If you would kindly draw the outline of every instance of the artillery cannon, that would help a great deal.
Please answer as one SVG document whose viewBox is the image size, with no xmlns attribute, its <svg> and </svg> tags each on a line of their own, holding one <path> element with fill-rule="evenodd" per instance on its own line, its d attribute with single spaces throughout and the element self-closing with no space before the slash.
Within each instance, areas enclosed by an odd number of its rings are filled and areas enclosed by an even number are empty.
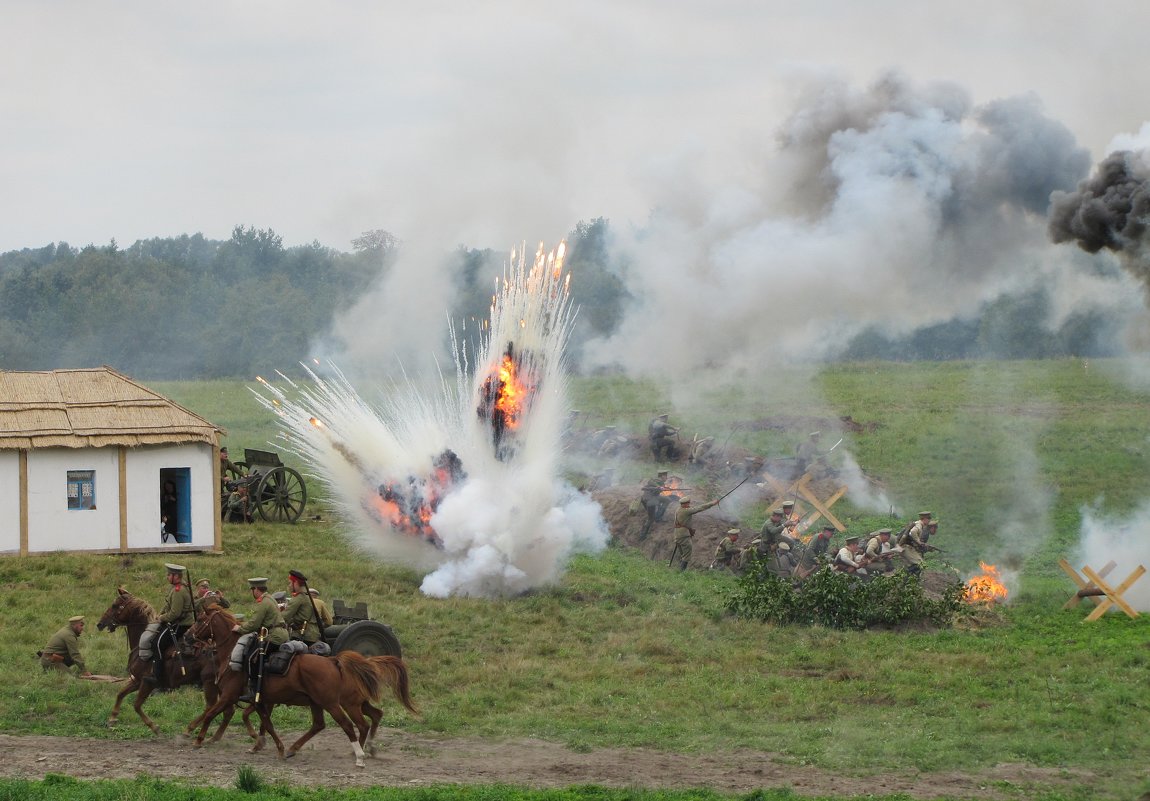
<svg viewBox="0 0 1150 801">
<path fill-rule="evenodd" d="M 225 483 L 226 492 L 222 500 L 221 506 L 226 517 L 228 494 L 240 487 L 247 487 L 249 500 L 248 516 L 258 514 L 260 518 L 269 522 L 284 522 L 295 523 L 301 516 L 307 501 L 306 485 L 300 473 L 294 469 L 283 464 L 277 453 L 253 449 L 244 449 L 244 460 L 234 463 L 246 474 L 242 477 Z"/>
<path fill-rule="evenodd" d="M 324 627 L 324 639 L 330 646 L 333 654 L 348 650 L 353 650 L 367 657 L 388 655 L 402 658 L 401 646 L 391 627 L 369 617 L 366 603 L 360 602 L 348 607 L 342 599 L 333 599 L 332 615 L 335 624 Z"/>
</svg>

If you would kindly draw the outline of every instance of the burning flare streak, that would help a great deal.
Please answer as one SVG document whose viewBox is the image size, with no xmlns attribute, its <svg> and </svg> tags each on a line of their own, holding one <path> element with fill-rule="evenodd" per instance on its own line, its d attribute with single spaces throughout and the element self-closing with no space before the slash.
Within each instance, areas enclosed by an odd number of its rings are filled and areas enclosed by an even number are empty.
<svg viewBox="0 0 1150 801">
<path fill-rule="evenodd" d="M 562 426 L 568 415 L 563 353 L 573 318 L 569 301 L 569 276 L 563 274 L 563 248 L 547 254 L 541 244 L 531 265 L 514 252 L 494 300 L 477 355 L 469 353 L 452 327 L 450 332 L 456 360 L 454 376 L 439 375 L 440 394 L 421 393 L 406 375 L 391 388 L 381 408 L 371 408 L 332 364 L 322 377 L 305 364 L 308 383 L 288 382 L 288 393 L 262 380 L 256 397 L 279 418 L 288 447 L 308 462 L 314 475 L 329 486 L 333 501 L 353 528 L 355 541 L 386 559 L 427 571 L 421 589 L 431 595 L 504 596 L 556 581 L 572 552 L 602 550 L 609 537 L 598 506 L 559 479 Z"/>
</svg>

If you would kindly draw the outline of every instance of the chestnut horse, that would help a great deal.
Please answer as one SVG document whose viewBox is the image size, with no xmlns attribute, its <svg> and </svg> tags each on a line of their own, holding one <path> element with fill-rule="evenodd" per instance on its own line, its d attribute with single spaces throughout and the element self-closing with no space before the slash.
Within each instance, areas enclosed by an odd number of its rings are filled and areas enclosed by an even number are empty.
<svg viewBox="0 0 1150 801">
<path fill-rule="evenodd" d="M 122 702 L 130 693 L 137 692 L 133 706 L 140 719 L 158 736 L 161 730 L 143 710 L 144 703 L 158 685 L 143 680 L 153 674 L 152 662 L 139 659 L 138 646 L 141 636 L 147 625 L 158 620 L 155 610 L 148 602 L 131 594 L 122 588 L 117 588 L 117 597 L 98 621 L 97 628 L 114 632 L 119 626 L 126 630 L 129 649 L 128 663 L 129 681 L 117 695 L 107 725 L 112 728 L 117 724 Z M 218 695 L 214 679 L 215 659 L 210 647 L 201 646 L 200 652 L 194 659 L 182 660 L 178 653 L 179 645 L 168 645 L 164 651 L 164 671 L 167 687 L 173 688 L 187 684 L 202 683 L 205 697 L 205 710 L 217 701 Z M 234 707 L 228 710 L 225 718 L 212 741 L 218 741 L 235 711 Z M 199 717 L 185 729 L 189 734 L 199 722 Z M 247 729 L 252 737 L 257 736 L 250 724 Z"/>
<path fill-rule="evenodd" d="M 253 705 L 261 720 L 261 736 L 252 750 L 261 750 L 263 732 L 270 734 L 282 759 L 294 756 L 304 744 L 325 727 L 323 713 L 325 709 L 345 733 L 352 747 L 357 767 L 364 767 L 364 742 L 374 754 L 374 733 L 382 714 L 368 702 L 379 698 L 384 684 L 391 684 L 398 700 L 413 714 L 419 713 L 411 703 L 406 665 L 397 657 L 375 657 L 375 662 L 355 652 L 346 651 L 331 658 L 306 653 L 295 655 L 286 674 L 264 676 L 258 702 Z M 246 676 L 229 668 L 230 655 L 240 635 L 232 630 L 237 621 L 229 612 L 214 604 L 208 604 L 188 634 L 197 641 L 212 640 L 217 645 L 216 666 L 217 701 L 203 715 L 195 746 L 201 747 L 207 729 L 214 717 L 236 701 L 246 687 Z M 271 710 L 277 705 L 309 706 L 312 714 L 312 727 L 286 750 L 271 721 Z M 374 722 L 370 727 L 364 717 L 365 711 Z"/>
</svg>

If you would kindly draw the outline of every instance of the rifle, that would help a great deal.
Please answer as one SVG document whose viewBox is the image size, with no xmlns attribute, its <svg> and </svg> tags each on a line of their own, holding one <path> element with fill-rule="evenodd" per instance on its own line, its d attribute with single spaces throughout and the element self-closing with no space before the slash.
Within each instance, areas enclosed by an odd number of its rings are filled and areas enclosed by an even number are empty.
<svg viewBox="0 0 1150 801">
<path fill-rule="evenodd" d="M 261 627 L 257 641 L 257 646 L 259 649 L 259 656 L 256 683 L 256 690 L 254 696 L 254 703 L 259 704 L 262 690 L 262 682 L 266 653 L 266 643 L 268 631 L 266 627 Z"/>
<path fill-rule="evenodd" d="M 936 546 L 925 543 L 923 545 L 923 552 L 928 552 L 933 551 L 943 553 L 947 553 L 942 549 Z"/>
<path fill-rule="evenodd" d="M 311 606 L 315 620 L 319 633 L 320 642 L 324 640 L 324 627 L 322 619 L 314 602 L 314 598 L 311 594 L 309 586 L 306 578 L 303 578 L 303 585 Z M 306 622 L 304 627 L 306 630 Z"/>
<path fill-rule="evenodd" d="M 193 616 L 193 623 L 195 620 L 195 600 L 191 581 L 190 568 L 186 569 L 187 587 L 191 609 Z M 181 676 L 187 676 L 186 667 L 183 658 L 183 648 L 181 643 L 176 642 L 177 652 L 177 656 L 180 666 Z"/>
</svg>

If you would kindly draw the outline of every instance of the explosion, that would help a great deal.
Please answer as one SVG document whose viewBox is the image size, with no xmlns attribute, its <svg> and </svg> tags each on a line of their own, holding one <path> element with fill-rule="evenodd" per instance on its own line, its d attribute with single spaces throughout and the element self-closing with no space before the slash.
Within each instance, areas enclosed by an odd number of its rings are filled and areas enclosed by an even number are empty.
<svg viewBox="0 0 1150 801">
<path fill-rule="evenodd" d="M 329 489 L 334 503 L 351 524 L 354 541 L 387 560 L 427 570 L 421 589 L 429 595 L 504 596 L 556 581 L 572 553 L 604 549 L 609 536 L 599 506 L 567 485 L 559 476 L 562 424 L 568 415 L 563 352 L 573 318 L 569 303 L 569 277 L 563 273 L 563 246 L 548 255 L 541 245 L 531 263 L 514 251 L 493 302 L 473 371 L 470 354 L 450 328 L 456 358 L 453 376 L 439 375 L 440 395 L 420 393 L 411 379 L 393 386 L 381 409 L 369 406 L 335 367 L 329 379 L 304 365 L 308 382 L 289 382 L 291 395 L 261 380 L 267 395 L 254 393 L 280 420 L 283 438 Z"/>
</svg>

